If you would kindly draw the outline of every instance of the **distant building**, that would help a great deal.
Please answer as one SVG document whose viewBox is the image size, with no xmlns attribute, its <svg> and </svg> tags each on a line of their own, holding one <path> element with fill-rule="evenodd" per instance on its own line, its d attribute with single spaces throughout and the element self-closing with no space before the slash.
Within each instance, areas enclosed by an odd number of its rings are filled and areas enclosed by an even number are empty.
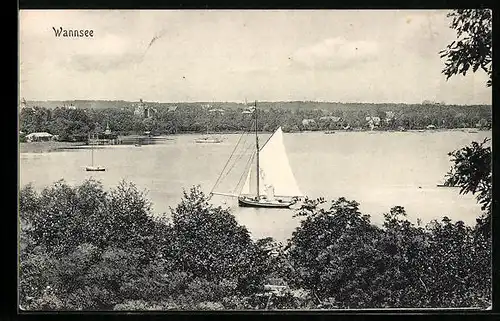
<svg viewBox="0 0 500 321">
<path fill-rule="evenodd" d="M 110 135 L 111 133 L 111 131 L 109 127 L 109 124 L 107 123 L 106 129 L 104 133 L 106 135 Z"/>
<path fill-rule="evenodd" d="M 385 113 L 385 117 L 384 121 L 387 123 L 388 123 L 394 119 L 395 118 L 394 116 L 394 112 L 392 111 L 386 111 Z"/>
<path fill-rule="evenodd" d="M 367 116 L 366 118 L 366 122 L 371 126 L 379 126 L 381 121 L 380 117 L 375 116 L 373 117 L 371 116 Z"/>
<path fill-rule="evenodd" d="M 22 97 L 20 105 L 20 109 L 23 109 L 27 107 L 27 104 L 25 99 L 23 98 Z"/>
<path fill-rule="evenodd" d="M 303 119 L 302 121 L 302 125 L 304 126 L 308 126 L 314 124 L 315 124 L 315 120 L 313 119 Z"/>
<path fill-rule="evenodd" d="M 135 115 L 142 118 L 148 118 L 152 117 L 155 112 L 157 112 L 156 109 L 151 108 L 149 107 L 145 104 L 144 103 L 142 99 L 141 98 L 139 104 L 135 107 L 134 111 L 134 115 Z"/>
<path fill-rule="evenodd" d="M 58 108 L 64 109 L 68 109 L 73 110 L 77 109 L 76 106 L 72 105 L 74 104 L 72 102 L 69 106 L 65 104 L 61 105 L 63 106 L 58 106 Z"/>
<path fill-rule="evenodd" d="M 446 103 L 444 101 L 438 102 L 427 100 L 425 100 L 421 103 L 424 105 L 445 105 Z"/>
<path fill-rule="evenodd" d="M 54 139 L 54 135 L 51 134 L 46 132 L 36 132 L 34 133 L 33 133 L 26 135 L 26 140 L 29 142 L 33 142 L 50 141 Z"/>
<path fill-rule="evenodd" d="M 436 129 L 436 126 L 435 126 L 431 124 L 431 125 L 426 126 L 426 129 L 433 130 L 431 129 Z"/>
</svg>

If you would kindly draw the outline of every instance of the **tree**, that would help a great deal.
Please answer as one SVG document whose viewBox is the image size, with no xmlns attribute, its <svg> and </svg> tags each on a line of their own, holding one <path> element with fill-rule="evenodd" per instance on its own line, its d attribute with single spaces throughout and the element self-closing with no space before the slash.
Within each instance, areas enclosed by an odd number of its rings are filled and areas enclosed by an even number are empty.
<svg viewBox="0 0 500 321">
<path fill-rule="evenodd" d="M 400 206 L 392 207 L 389 213 L 384 214 L 385 219 L 382 227 L 378 227 L 370 223 L 369 216 L 360 214 L 357 202 L 340 198 L 331 203 L 330 207 L 318 207 L 325 202 L 307 200 L 298 214 L 305 217 L 289 241 L 286 253 L 286 258 L 293 270 L 287 280 L 290 285 L 310 291 L 315 299 L 323 305 L 331 305 L 343 308 L 401 308 L 432 307 L 436 308 L 451 307 L 487 307 L 491 301 L 491 266 L 488 262 L 489 244 L 488 240 L 460 221 L 452 224 L 450 219 L 445 217 L 440 221 L 433 221 L 425 227 L 416 226 L 407 220 L 404 208 Z"/>
<path fill-rule="evenodd" d="M 482 143 L 472 142 L 470 146 L 466 146 L 458 150 L 449 153 L 448 155 L 452 157 L 452 167 L 446 176 L 445 185 L 452 186 L 460 186 L 460 194 L 465 194 L 470 193 L 476 196 L 477 201 L 481 206 L 483 213 L 482 217 L 477 219 L 478 229 L 483 232 L 486 237 L 490 235 L 492 208 L 492 173 L 491 169 L 492 165 L 491 151 L 491 147 L 486 145 L 490 139 L 485 139 Z"/>
<path fill-rule="evenodd" d="M 214 207 L 208 203 L 207 197 L 202 193 L 198 187 L 194 187 L 188 192 L 184 192 L 184 196 L 181 202 L 172 212 L 175 240 L 173 252 L 176 262 L 181 270 L 191 273 L 196 277 L 220 282 L 224 280 L 236 280 L 240 291 L 245 292 L 259 288 L 262 284 L 264 276 L 262 272 L 262 264 L 256 264 L 255 260 L 261 254 L 258 247 L 252 242 L 248 230 L 243 226 L 239 225 L 233 215 L 226 209 L 219 207 Z"/>
<path fill-rule="evenodd" d="M 287 252 L 291 264 L 295 270 L 295 274 L 290 281 L 293 285 L 301 287 L 312 292 L 314 296 L 322 302 L 332 297 L 342 307 L 348 308 L 375 307 L 372 294 L 375 290 L 370 276 L 377 275 L 378 263 L 382 261 L 379 256 L 379 252 L 375 247 L 376 241 L 380 236 L 380 229 L 370 224 L 369 216 L 359 213 L 357 202 L 340 198 L 332 202 L 330 209 L 317 208 L 324 200 L 312 201 L 307 201 L 299 212 L 299 216 L 306 216 L 292 236 L 289 242 Z"/>
<path fill-rule="evenodd" d="M 465 75 L 472 67 L 472 72 L 476 72 L 480 68 L 488 74 L 489 78 L 486 86 L 491 87 L 492 67 L 492 11 L 489 9 L 458 9 L 449 13 L 446 17 L 453 18 L 450 27 L 456 30 L 457 34 L 457 40 L 448 45 L 445 49 L 440 52 L 442 58 L 446 59 L 444 68 L 442 72 L 446 75 L 447 79 L 454 75 L 460 74 Z"/>
<path fill-rule="evenodd" d="M 480 68 L 488 73 L 489 79 L 486 86 L 491 87 L 492 65 L 492 11 L 488 9 L 458 9 L 449 13 L 448 17 L 453 18 L 451 27 L 457 31 L 457 41 L 453 41 L 445 50 L 441 51 L 441 57 L 446 59 L 445 66 L 442 72 L 449 78 L 454 75 L 459 74 L 465 75 L 472 66 L 472 72 L 476 72 Z M 467 146 L 459 150 L 448 153 L 452 158 L 453 166 L 446 178 L 446 185 L 461 187 L 460 194 L 473 193 L 481 205 L 485 215 L 477 219 L 478 229 L 488 236 L 490 232 L 492 195 L 491 170 L 491 148 L 483 146 L 487 140 L 482 143 L 473 142 L 471 146 Z M 459 113 L 455 118 L 462 115 L 464 119 L 458 121 L 464 123 L 467 116 Z"/>
<path fill-rule="evenodd" d="M 172 221 L 151 216 L 149 201 L 131 184 L 122 183 L 110 191 L 104 191 L 100 182 L 89 180 L 76 187 L 72 187 L 60 181 L 38 193 L 29 185 L 20 191 L 20 303 L 23 309 L 61 310 L 138 309 L 222 309 L 226 307 L 249 308 L 248 298 L 263 289 L 263 283 L 275 266 L 267 251 L 270 241 L 253 242 L 248 232 L 227 210 L 209 205 L 205 196 L 196 187 L 190 190 L 173 212 Z"/>
</svg>

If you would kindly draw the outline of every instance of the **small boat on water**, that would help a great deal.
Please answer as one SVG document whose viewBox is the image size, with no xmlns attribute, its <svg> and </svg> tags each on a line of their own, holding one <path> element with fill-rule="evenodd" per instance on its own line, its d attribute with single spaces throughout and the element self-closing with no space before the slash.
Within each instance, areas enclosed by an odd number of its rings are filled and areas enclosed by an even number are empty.
<svg viewBox="0 0 500 321">
<path fill-rule="evenodd" d="M 283 142 L 283 135 L 282 128 L 278 127 L 265 143 L 262 148 L 259 148 L 259 141 L 257 127 L 257 105 L 256 103 L 251 112 L 255 115 L 254 123 L 255 127 L 255 150 L 246 162 L 246 169 L 242 174 L 240 180 L 247 174 L 241 191 L 237 194 L 214 192 L 220 179 L 223 175 L 227 176 L 223 169 L 209 196 L 218 195 L 237 197 L 239 206 L 246 207 L 283 208 L 288 208 L 297 202 L 303 195 L 299 188 L 292 172 Z M 226 165 L 229 164 L 232 154 Z"/>
<path fill-rule="evenodd" d="M 86 171 L 105 171 L 105 168 L 104 167 L 96 166 L 87 166 L 86 169 Z"/>
<path fill-rule="evenodd" d="M 92 161 L 90 166 L 86 166 L 86 171 L 99 171 L 97 172 L 105 171 L 105 168 L 100 166 L 95 166 L 94 163 L 94 143 L 91 143 L 91 157 Z M 89 142 L 90 140 L 90 134 L 89 136 Z M 95 139 L 91 141 L 95 141 Z"/>
<path fill-rule="evenodd" d="M 325 131 L 324 134 L 335 134 L 335 131 Z"/>
<path fill-rule="evenodd" d="M 440 187 L 454 188 L 458 188 L 460 186 L 451 186 L 443 184 L 438 184 L 435 186 Z"/>
<path fill-rule="evenodd" d="M 222 139 L 218 137 L 212 136 L 209 133 L 209 129 L 207 125 L 207 130 L 206 135 L 195 140 L 196 143 L 220 143 L 223 141 Z"/>
<path fill-rule="evenodd" d="M 223 140 L 219 138 L 215 137 L 202 137 L 195 140 L 196 143 L 221 143 Z"/>
</svg>

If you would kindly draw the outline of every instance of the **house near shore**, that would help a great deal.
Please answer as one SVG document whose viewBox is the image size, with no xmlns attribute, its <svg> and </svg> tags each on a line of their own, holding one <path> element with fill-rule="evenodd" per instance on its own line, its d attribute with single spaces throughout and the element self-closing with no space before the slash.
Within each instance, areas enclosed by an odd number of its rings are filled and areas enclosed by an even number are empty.
<svg viewBox="0 0 500 321">
<path fill-rule="evenodd" d="M 34 132 L 36 133 L 31 133 L 25 136 L 27 142 L 37 142 L 50 141 L 55 139 L 56 137 L 53 135 L 49 133 L 45 132 Z"/>
<path fill-rule="evenodd" d="M 436 126 L 435 126 L 431 124 L 431 125 L 426 126 L 426 129 L 431 130 L 437 129 L 436 128 Z"/>
<path fill-rule="evenodd" d="M 393 111 L 386 111 L 385 114 L 385 121 L 387 124 L 391 122 L 394 118 L 395 120 L 395 116 Z"/>
<path fill-rule="evenodd" d="M 369 125 L 371 127 L 376 127 L 380 125 L 380 121 L 381 121 L 380 117 L 374 116 L 367 116 L 366 119 L 367 125 Z"/>
<path fill-rule="evenodd" d="M 315 120 L 313 119 L 303 119 L 302 121 L 302 125 L 305 126 L 307 126 L 315 124 Z"/>
<path fill-rule="evenodd" d="M 76 106 L 75 107 L 73 103 L 69 103 L 71 104 L 69 105 L 64 104 L 58 108 L 64 109 L 75 110 L 77 109 Z"/>
</svg>

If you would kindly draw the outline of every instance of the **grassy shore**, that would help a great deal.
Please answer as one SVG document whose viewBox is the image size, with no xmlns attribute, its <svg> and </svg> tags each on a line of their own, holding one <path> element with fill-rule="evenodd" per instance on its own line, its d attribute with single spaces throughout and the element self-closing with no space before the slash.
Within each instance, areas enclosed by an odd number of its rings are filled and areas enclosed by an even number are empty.
<svg viewBox="0 0 500 321">
<path fill-rule="evenodd" d="M 19 144 L 19 153 L 39 153 L 55 151 L 59 149 L 69 148 L 84 145 L 84 143 L 64 142 L 52 141 L 47 142 L 28 142 Z"/>
</svg>

